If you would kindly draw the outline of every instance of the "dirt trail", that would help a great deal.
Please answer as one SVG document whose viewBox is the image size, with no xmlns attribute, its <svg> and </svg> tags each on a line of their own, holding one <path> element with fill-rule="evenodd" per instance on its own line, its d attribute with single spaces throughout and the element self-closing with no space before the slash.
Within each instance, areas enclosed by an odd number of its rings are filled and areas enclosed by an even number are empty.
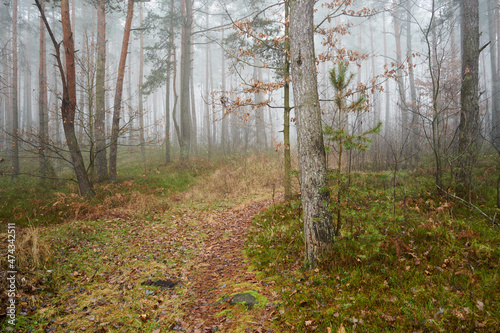
<svg viewBox="0 0 500 333">
<path fill-rule="evenodd" d="M 192 284 L 190 292 L 193 297 L 191 302 L 187 303 L 185 309 L 187 315 L 182 319 L 191 332 L 213 332 L 217 331 L 230 332 L 236 331 L 255 332 L 272 332 L 267 322 L 275 310 L 276 294 L 267 282 L 257 280 L 254 273 L 249 270 L 249 265 L 245 260 L 242 252 L 246 238 L 247 230 L 252 222 L 252 218 L 269 205 L 271 201 L 253 202 L 235 207 L 216 216 L 212 216 L 205 222 L 210 230 L 199 254 L 195 269 L 189 272 L 188 279 Z M 245 310 L 232 316 L 218 315 L 226 310 L 234 312 L 229 303 L 231 294 L 252 290 L 267 298 L 268 303 L 250 310 Z M 217 301 L 226 298 L 224 302 Z"/>
</svg>

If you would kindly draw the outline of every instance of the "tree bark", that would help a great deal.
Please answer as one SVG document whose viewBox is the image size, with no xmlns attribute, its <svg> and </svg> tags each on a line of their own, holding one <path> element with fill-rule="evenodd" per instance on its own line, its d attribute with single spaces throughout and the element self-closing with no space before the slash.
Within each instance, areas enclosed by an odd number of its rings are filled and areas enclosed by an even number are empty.
<svg viewBox="0 0 500 333">
<path fill-rule="evenodd" d="M 330 192 L 327 187 L 327 179 L 326 160 L 321 121 L 321 114 L 317 86 L 316 61 L 314 47 L 314 29 L 313 22 L 314 0 L 290 0 L 291 13 L 290 18 L 290 34 L 291 64 L 293 83 L 293 89 L 297 120 L 297 130 L 299 150 L 299 160 L 301 179 L 301 193 L 303 212 L 306 265 L 310 268 L 315 268 L 323 255 L 331 251 L 334 239 L 334 227 L 332 221 L 332 215 L 328 208 L 330 201 Z"/>
<path fill-rule="evenodd" d="M 460 4 L 461 25 L 462 39 L 461 43 L 462 49 L 462 74 L 461 97 L 461 107 L 459 128 L 458 163 L 458 193 L 466 197 L 470 200 L 473 187 L 473 170 L 477 155 L 479 128 L 479 105 L 478 101 L 479 61 L 479 17 L 478 0 L 462 0 Z"/>
<path fill-rule="evenodd" d="M 108 178 L 108 172 L 106 148 L 106 114 L 105 91 L 106 54 L 106 22 L 105 18 L 106 0 L 99 0 L 97 7 L 97 50 L 96 73 L 96 112 L 94 125 L 95 137 L 95 145 L 96 149 L 95 156 L 95 163 L 97 175 L 97 181 L 101 181 Z"/>
<path fill-rule="evenodd" d="M 115 181 L 117 177 L 117 168 L 116 170 L 117 162 L 118 140 L 120 132 L 120 119 L 123 85 L 124 75 L 131 27 L 133 15 L 134 0 L 128 0 L 126 21 L 124 31 L 120 60 L 118 70 L 118 75 L 116 85 L 114 101 L 111 139 L 110 150 L 109 168 L 110 180 Z"/>
</svg>

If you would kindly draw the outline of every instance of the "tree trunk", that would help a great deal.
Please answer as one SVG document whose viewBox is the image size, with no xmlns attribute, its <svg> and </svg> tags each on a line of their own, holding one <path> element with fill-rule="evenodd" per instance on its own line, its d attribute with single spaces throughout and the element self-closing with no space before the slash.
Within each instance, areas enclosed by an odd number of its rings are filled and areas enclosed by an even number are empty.
<svg viewBox="0 0 500 333">
<path fill-rule="evenodd" d="M 191 105 L 192 127 L 192 146 L 193 154 L 196 156 L 198 152 L 197 151 L 197 122 L 195 102 L 194 85 L 193 73 L 194 59 L 194 36 L 191 37 L 190 61 L 191 68 L 190 71 L 190 95 Z M 191 28 L 192 31 L 192 25 Z"/>
<path fill-rule="evenodd" d="M 39 145 L 38 151 L 39 153 L 39 162 L 40 174 L 43 180 L 47 176 L 48 168 L 48 161 L 45 155 L 46 145 L 48 142 L 48 123 L 47 100 L 47 79 L 46 56 L 46 44 L 45 29 L 43 19 L 40 18 L 39 68 L 39 78 L 38 82 L 39 84 L 38 107 L 39 127 L 38 131 Z M 42 11 L 45 11 L 45 0 L 41 0 L 41 7 Z"/>
<path fill-rule="evenodd" d="M 292 199 L 291 182 L 291 166 L 290 143 L 290 113 L 291 109 L 290 104 L 290 87 L 289 83 L 290 77 L 290 54 L 289 31 L 289 25 L 288 22 L 285 26 L 285 47 L 284 80 L 284 128 L 283 132 L 284 138 L 284 184 L 285 200 L 288 201 Z M 285 1 L 285 21 L 287 21 L 289 17 L 289 2 Z"/>
<path fill-rule="evenodd" d="M 143 103 L 143 99 L 144 99 L 142 91 L 144 66 L 144 39 L 142 27 L 143 27 L 143 5 L 141 1 L 140 6 L 140 28 L 141 26 L 140 35 L 140 43 L 139 50 L 140 54 L 139 65 L 139 94 L 138 98 L 139 98 L 138 104 L 139 118 L 139 130 L 140 148 L 142 157 L 142 161 L 145 161 L 145 143 L 144 126 L 145 128 L 144 121 L 144 113 L 145 111 Z"/>
<path fill-rule="evenodd" d="M 414 75 L 412 47 L 412 34 L 411 30 L 412 6 L 408 1 L 406 11 L 407 9 L 406 25 L 407 51 L 409 80 L 410 94 L 410 98 L 411 98 L 409 106 L 407 109 L 411 115 L 410 138 L 410 153 L 413 156 L 410 156 L 411 160 L 415 162 L 410 164 L 418 164 L 418 160 L 419 140 L 418 117 L 416 106 L 417 98 Z"/>
<path fill-rule="evenodd" d="M 209 77 L 209 68 L 211 68 L 211 60 L 209 55 L 210 51 L 210 41 L 207 33 L 206 42 L 206 50 L 205 81 L 205 96 L 206 100 L 205 103 L 205 115 L 206 121 L 205 119 L 207 134 L 208 158 L 210 159 L 212 151 L 212 142 L 210 118 L 210 104 Z M 208 0 L 207 0 L 206 5 L 206 13 L 205 17 L 206 23 L 206 28 L 208 31 L 209 23 L 209 4 Z"/>
<path fill-rule="evenodd" d="M 180 146 L 181 160 L 188 160 L 191 147 L 191 124 L 189 83 L 191 68 L 191 58 L 190 54 L 191 50 L 192 11 L 192 0 L 182 0 L 181 6 L 182 16 L 182 29 L 181 33 L 182 37 L 181 58 L 181 77 L 180 106 L 180 121 L 181 125 Z"/>
<path fill-rule="evenodd" d="M 491 87 L 492 91 L 491 133 L 491 139 L 496 148 L 500 148 L 500 77 L 497 66 L 497 29 L 496 24 L 498 20 L 497 16 L 498 14 L 498 1 L 492 0 L 488 0 L 488 17 L 489 25 L 490 49 L 490 61 L 492 77 Z"/>
<path fill-rule="evenodd" d="M 330 202 L 330 195 L 327 185 L 327 179 L 326 160 L 321 121 L 321 114 L 317 86 L 316 61 L 314 49 L 314 29 L 313 22 L 314 0 L 291 0 L 290 5 L 291 12 L 290 19 L 290 42 L 294 100 L 296 109 L 299 152 L 299 160 L 301 179 L 301 194 L 303 209 L 306 265 L 310 268 L 314 268 L 323 255 L 331 251 L 335 235 L 331 212 L 327 209 Z"/>
<path fill-rule="evenodd" d="M 462 43 L 462 75 L 461 98 L 461 107 L 459 129 L 458 164 L 458 193 L 466 197 L 470 200 L 473 187 L 473 170 L 477 155 L 479 127 L 479 105 L 478 101 L 479 61 L 479 17 L 478 0 L 462 0 L 460 4 Z"/>
<path fill-rule="evenodd" d="M 14 179 L 20 174 L 19 157 L 19 125 L 18 102 L 18 72 L 17 31 L 18 7 L 17 0 L 13 0 L 12 25 L 13 26 L 12 31 L 12 85 L 11 87 L 12 91 L 11 95 L 12 99 L 12 116 L 11 114 L 12 122 L 11 132 L 12 144 L 12 179 Z"/>
<path fill-rule="evenodd" d="M 25 103 L 24 110 L 25 108 L 24 125 L 24 129 L 27 130 L 31 129 L 33 121 L 32 116 L 32 98 L 31 100 L 32 92 L 32 88 L 31 65 L 32 61 L 31 50 L 32 41 L 30 31 L 26 35 L 25 54 L 26 62 L 25 60 L 26 67 L 25 76 L 24 74 L 25 82 L 25 92 L 24 90 Z M 27 22 L 31 22 L 31 6 L 33 5 L 29 4 L 27 10 Z"/>
<path fill-rule="evenodd" d="M 106 23 L 105 18 L 106 0 L 100 0 L 97 5 L 97 50 L 96 73 L 96 103 L 95 101 L 96 110 L 94 126 L 95 140 L 95 146 L 96 150 L 95 155 L 95 163 L 97 175 L 97 181 L 101 181 L 108 178 L 108 172 L 106 148 L 106 114 L 105 91 L 106 51 Z"/>
<path fill-rule="evenodd" d="M 221 100 L 222 102 L 221 129 L 221 143 L 223 155 L 229 153 L 228 132 L 228 128 L 226 102 L 227 97 L 226 96 L 226 73 L 225 62 L 224 39 L 224 29 L 222 29 L 222 34 L 221 38 L 222 42 L 221 53 L 222 54 L 221 59 L 221 80 L 222 88 L 221 86 L 222 94 Z"/>
<path fill-rule="evenodd" d="M 120 117 L 124 76 L 127 53 L 132 22 L 134 1 L 132 0 L 128 0 L 126 23 L 125 24 L 121 53 L 118 71 L 114 101 L 111 140 L 110 149 L 109 172 L 111 181 L 115 181 L 117 177 L 117 168 L 116 170 L 117 162 L 118 139 L 120 132 Z"/>
<path fill-rule="evenodd" d="M 402 136 L 401 140 L 402 144 L 402 149 L 406 150 L 404 147 L 405 143 L 408 139 L 408 112 L 406 100 L 406 96 L 405 87 L 402 69 L 401 67 L 403 66 L 402 59 L 401 36 L 400 31 L 398 5 L 397 0 L 393 0 L 393 5 L 394 32 L 395 35 L 396 49 L 397 82 L 400 103 L 400 107 L 402 118 Z"/>
<path fill-rule="evenodd" d="M 262 150 L 266 148 L 264 117 L 263 107 L 259 104 L 263 103 L 264 99 L 263 93 L 259 90 L 260 91 L 254 93 L 254 103 L 256 104 L 255 113 L 256 144 L 256 150 Z M 255 55 L 254 60 L 254 64 L 253 77 L 254 81 L 262 82 L 262 68 L 263 64 L 258 55 Z"/>
</svg>

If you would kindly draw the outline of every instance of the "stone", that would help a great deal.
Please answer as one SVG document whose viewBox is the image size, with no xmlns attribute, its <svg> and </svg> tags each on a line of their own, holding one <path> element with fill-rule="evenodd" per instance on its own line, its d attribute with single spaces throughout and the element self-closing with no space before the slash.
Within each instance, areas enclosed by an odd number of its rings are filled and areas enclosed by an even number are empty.
<svg viewBox="0 0 500 333">
<path fill-rule="evenodd" d="M 257 300 L 252 294 L 248 293 L 238 293 L 233 296 L 229 303 L 233 305 L 236 304 L 244 304 L 248 309 L 252 309 L 258 302 Z"/>
</svg>

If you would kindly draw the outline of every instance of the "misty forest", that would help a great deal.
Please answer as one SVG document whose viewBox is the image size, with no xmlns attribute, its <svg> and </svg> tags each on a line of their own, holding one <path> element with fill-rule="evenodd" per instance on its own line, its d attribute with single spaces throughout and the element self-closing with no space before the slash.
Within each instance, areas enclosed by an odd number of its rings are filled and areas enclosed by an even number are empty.
<svg viewBox="0 0 500 333">
<path fill-rule="evenodd" d="M 0 328 L 5 332 L 191 332 L 495 332 L 500 323 L 500 0 L 235 0 L 4 0 L 0 2 L 0 301 Z"/>
</svg>

